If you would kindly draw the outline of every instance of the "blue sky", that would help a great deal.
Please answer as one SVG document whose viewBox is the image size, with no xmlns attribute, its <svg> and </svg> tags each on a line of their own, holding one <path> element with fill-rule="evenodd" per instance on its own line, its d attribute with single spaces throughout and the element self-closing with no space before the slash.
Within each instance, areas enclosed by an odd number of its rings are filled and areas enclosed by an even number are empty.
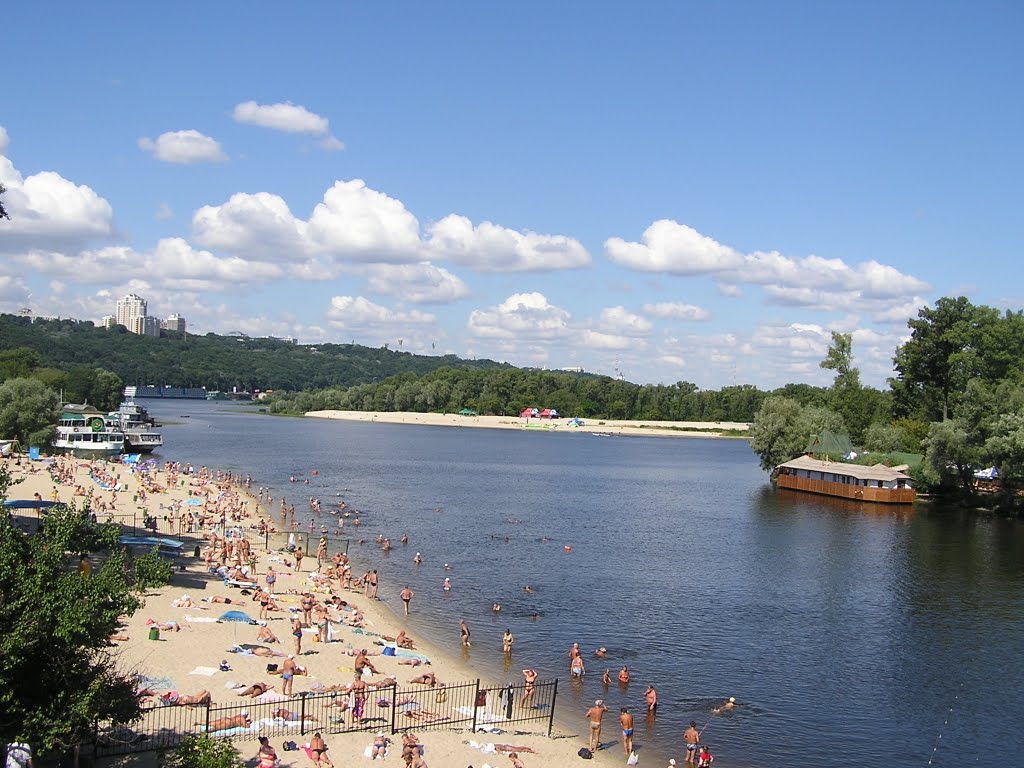
<svg viewBox="0 0 1024 768">
<path fill-rule="evenodd" d="M 20 3 L 4 9 L 4 78 L 0 88 L 0 176 L 12 221 L 0 221 L 0 311 L 99 320 L 128 291 L 148 299 L 150 315 L 182 314 L 191 331 L 293 336 L 303 343 L 354 341 L 430 354 L 451 353 L 553 368 L 578 367 L 642 382 L 690 381 L 705 389 L 748 382 L 767 389 L 789 382 L 829 383 L 831 373 L 818 368 L 833 331 L 850 332 L 865 382 L 883 386 L 910 316 L 945 294 L 1016 311 L 1021 307 L 1022 100 L 1024 5 L 1011 2 L 723 2 L 580 3 L 128 3 Z"/>
</svg>

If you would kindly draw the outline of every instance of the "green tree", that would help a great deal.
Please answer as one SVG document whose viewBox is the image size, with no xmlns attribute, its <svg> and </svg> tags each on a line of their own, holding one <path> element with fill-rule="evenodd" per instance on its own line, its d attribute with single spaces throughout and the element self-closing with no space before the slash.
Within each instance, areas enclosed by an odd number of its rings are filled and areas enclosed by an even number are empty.
<svg viewBox="0 0 1024 768">
<path fill-rule="evenodd" d="M 836 371 L 836 375 L 833 386 L 834 390 L 842 392 L 851 389 L 857 389 L 861 388 L 859 369 L 853 366 L 852 341 L 852 334 L 843 334 L 833 331 L 831 334 L 832 342 L 829 348 L 825 359 L 820 362 L 820 368 Z"/>
<path fill-rule="evenodd" d="M 60 414 L 58 394 L 39 381 L 31 378 L 14 378 L 0 384 L 0 436 L 7 438 L 16 438 L 25 446 L 37 445 L 42 446 L 49 443 Z"/>
<path fill-rule="evenodd" d="M 0 635 L 0 734 L 5 744 L 21 736 L 44 752 L 66 751 L 89 737 L 97 721 L 125 724 L 139 716 L 139 705 L 132 684 L 126 680 L 109 649 L 109 637 L 117 630 L 122 616 L 131 614 L 141 606 L 141 591 L 127 573 L 124 550 L 118 545 L 119 527 L 113 524 L 92 524 L 84 510 L 56 505 L 43 518 L 40 532 L 30 535 L 16 527 L 7 515 L 0 519 L 0 611 L 4 627 Z M 81 555 L 88 555 L 99 564 L 88 577 L 77 570 Z M 148 562 L 156 556 L 148 554 L 136 559 L 136 567 L 156 571 Z M 10 477 L 0 468 L 0 495 L 6 497 Z"/>
<path fill-rule="evenodd" d="M 762 469 L 769 472 L 779 465 L 803 453 L 812 436 L 826 429 L 836 432 L 846 431 L 840 415 L 826 409 L 813 406 L 803 406 L 795 400 L 777 396 L 769 396 L 761 405 L 749 430 L 751 448 L 759 456 Z"/>
<path fill-rule="evenodd" d="M 993 382 L 1019 374 L 1022 366 L 1021 355 L 1024 350 L 1024 322 L 1019 313 L 1008 313 L 1003 318 L 994 308 L 973 306 L 965 297 L 952 298 L 944 297 L 937 301 L 934 309 L 925 307 L 908 324 L 912 331 L 911 338 L 896 351 L 893 363 L 898 375 L 889 381 L 893 391 L 896 415 L 918 418 L 928 421 L 944 420 L 956 415 L 968 384 L 974 377 Z"/>
<path fill-rule="evenodd" d="M 181 743 L 164 761 L 165 768 L 236 768 L 242 764 L 241 756 L 239 751 L 230 740 L 216 739 L 205 734 L 186 736 Z"/>
<path fill-rule="evenodd" d="M 11 219 L 8 213 L 4 207 L 2 199 L 0 199 L 0 215 L 0 219 Z M 5 186 L 2 184 L 0 184 L 0 198 L 2 198 L 2 195 L 7 191 Z"/>
<path fill-rule="evenodd" d="M 931 424 L 928 437 L 923 441 L 926 451 L 923 467 L 925 479 L 932 485 L 938 486 L 951 492 L 957 490 L 962 492 L 970 487 L 975 469 L 981 464 L 982 449 L 973 442 L 969 433 L 960 421 L 952 419 Z"/>
</svg>

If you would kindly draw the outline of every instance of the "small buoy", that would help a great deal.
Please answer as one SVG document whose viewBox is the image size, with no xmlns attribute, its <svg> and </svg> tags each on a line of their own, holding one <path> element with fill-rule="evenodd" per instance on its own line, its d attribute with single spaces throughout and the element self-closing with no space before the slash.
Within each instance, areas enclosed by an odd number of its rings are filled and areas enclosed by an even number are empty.
<svg viewBox="0 0 1024 768">
<path fill-rule="evenodd" d="M 565 544 L 564 549 L 567 552 L 571 552 L 572 548 L 571 546 Z"/>
</svg>

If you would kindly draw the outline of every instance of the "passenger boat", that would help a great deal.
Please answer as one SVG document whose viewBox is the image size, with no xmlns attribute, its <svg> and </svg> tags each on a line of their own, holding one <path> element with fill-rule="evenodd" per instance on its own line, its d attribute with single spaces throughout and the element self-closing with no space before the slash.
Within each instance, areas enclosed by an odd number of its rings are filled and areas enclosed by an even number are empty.
<svg viewBox="0 0 1024 768">
<path fill-rule="evenodd" d="M 907 466 L 891 467 L 880 464 L 869 466 L 817 459 L 804 455 L 776 467 L 774 479 L 777 487 L 874 503 L 909 504 L 914 502 L 916 493 L 911 485 L 912 479 L 903 472 Z"/>
<path fill-rule="evenodd" d="M 156 428 L 155 420 L 145 408 L 135 403 L 134 399 L 136 392 L 136 387 L 126 387 L 124 393 L 125 399 L 120 405 L 118 411 L 109 413 L 108 417 L 118 423 L 125 434 L 125 453 L 149 453 L 163 446 L 163 436 Z"/>
<path fill-rule="evenodd" d="M 83 405 L 65 404 L 51 443 L 55 451 L 82 457 L 110 456 L 123 453 L 125 445 L 125 435 L 117 419 L 111 419 L 92 406 Z"/>
</svg>

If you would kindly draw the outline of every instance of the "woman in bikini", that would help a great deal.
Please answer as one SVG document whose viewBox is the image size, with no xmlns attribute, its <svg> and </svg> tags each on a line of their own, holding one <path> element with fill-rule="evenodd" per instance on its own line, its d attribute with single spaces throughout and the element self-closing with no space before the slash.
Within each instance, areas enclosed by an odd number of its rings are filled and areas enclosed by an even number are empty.
<svg viewBox="0 0 1024 768">
<path fill-rule="evenodd" d="M 295 640 L 295 655 L 297 656 L 301 654 L 302 629 L 302 625 L 300 620 L 296 618 L 292 620 L 291 632 Z"/>
<path fill-rule="evenodd" d="M 535 685 L 538 674 L 533 668 L 521 670 L 525 680 L 524 691 L 521 703 L 522 708 L 534 708 Z"/>
<path fill-rule="evenodd" d="M 327 754 L 328 748 L 323 739 L 320 732 L 314 734 L 310 744 L 310 754 L 314 765 L 319 765 L 324 764 L 334 768 L 332 761 Z"/>
</svg>

